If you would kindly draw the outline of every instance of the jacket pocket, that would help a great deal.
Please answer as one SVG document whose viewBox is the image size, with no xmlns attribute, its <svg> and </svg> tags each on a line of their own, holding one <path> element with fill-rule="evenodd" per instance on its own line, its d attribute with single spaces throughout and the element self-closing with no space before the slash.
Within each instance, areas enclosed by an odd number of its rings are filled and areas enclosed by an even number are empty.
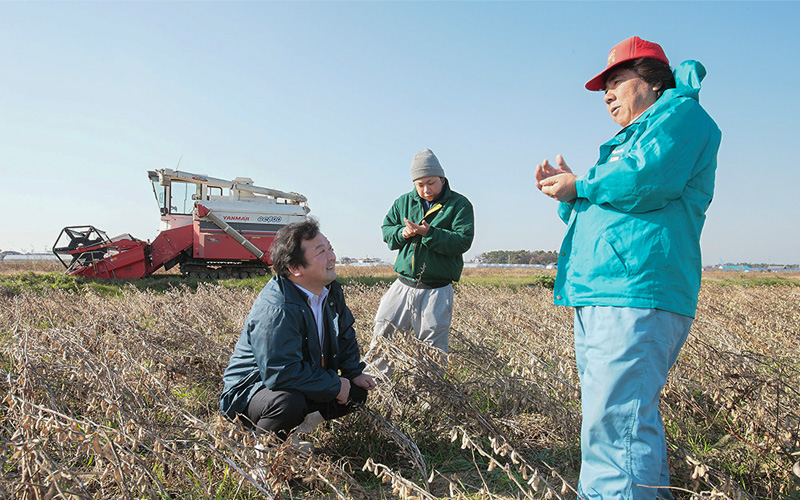
<svg viewBox="0 0 800 500">
<path fill-rule="evenodd" d="M 661 266 L 666 261 L 666 247 L 664 241 L 665 236 L 661 225 L 651 220 L 644 220 L 640 217 L 629 216 L 610 227 L 601 234 L 600 242 L 595 249 L 599 258 L 599 262 L 606 271 L 604 274 L 612 273 L 616 275 L 634 276 L 646 271 L 652 271 Z"/>
<path fill-rule="evenodd" d="M 594 256 L 594 274 L 601 275 L 609 275 L 614 276 L 629 275 L 631 272 L 628 265 L 623 244 L 611 234 L 607 232 L 601 235 L 595 247 Z"/>
</svg>

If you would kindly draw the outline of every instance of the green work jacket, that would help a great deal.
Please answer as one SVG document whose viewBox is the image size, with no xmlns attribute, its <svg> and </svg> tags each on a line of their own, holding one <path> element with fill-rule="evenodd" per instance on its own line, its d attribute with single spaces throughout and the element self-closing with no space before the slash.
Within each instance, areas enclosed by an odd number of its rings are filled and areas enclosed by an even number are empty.
<svg viewBox="0 0 800 500">
<path fill-rule="evenodd" d="M 449 182 L 445 179 L 442 195 L 434 203 L 426 215 L 423 204 L 423 199 L 417 194 L 416 189 L 399 197 L 394 203 L 385 218 L 382 227 L 383 238 L 390 250 L 399 250 L 394 267 L 397 273 L 408 279 L 425 283 L 439 283 L 459 281 L 463 267 L 463 255 L 471 246 L 474 236 L 474 218 L 473 207 L 466 197 L 450 189 Z M 408 239 L 403 238 L 402 231 L 405 226 L 404 218 L 418 224 L 425 220 L 431 227 L 425 236 L 417 235 Z"/>
</svg>

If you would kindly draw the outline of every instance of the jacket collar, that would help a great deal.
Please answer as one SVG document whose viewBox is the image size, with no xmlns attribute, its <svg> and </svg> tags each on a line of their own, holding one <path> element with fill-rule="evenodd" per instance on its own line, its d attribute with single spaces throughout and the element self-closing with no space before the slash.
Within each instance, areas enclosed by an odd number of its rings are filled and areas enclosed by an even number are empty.
<svg viewBox="0 0 800 500">
<path fill-rule="evenodd" d="M 283 294 L 285 303 L 297 304 L 302 305 L 307 305 L 305 294 L 290 280 L 281 276 L 277 275 L 272 278 L 276 283 L 279 289 Z M 326 302 L 333 300 L 334 292 L 342 286 L 335 280 L 328 285 L 327 284 L 328 294 Z"/>
<path fill-rule="evenodd" d="M 307 304 L 307 302 L 302 291 L 290 280 L 282 276 L 277 275 L 273 277 L 279 289 L 282 293 L 285 303 L 290 304 L 299 304 L 297 305 Z"/>
<path fill-rule="evenodd" d="M 681 63 L 673 72 L 675 79 L 676 87 L 665 90 L 661 96 L 646 110 L 630 124 L 621 130 L 620 133 L 629 127 L 645 120 L 652 115 L 659 113 L 668 107 L 672 105 L 672 100 L 680 98 L 690 98 L 699 102 L 699 93 L 701 86 L 701 82 L 706 75 L 706 69 L 700 62 L 693 60 L 688 60 Z"/>
</svg>

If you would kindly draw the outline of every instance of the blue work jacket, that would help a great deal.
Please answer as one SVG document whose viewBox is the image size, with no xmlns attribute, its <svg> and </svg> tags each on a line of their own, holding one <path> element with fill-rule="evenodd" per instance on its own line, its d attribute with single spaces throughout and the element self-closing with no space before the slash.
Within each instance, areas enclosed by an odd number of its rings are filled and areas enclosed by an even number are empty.
<svg viewBox="0 0 800 500">
<path fill-rule="evenodd" d="M 341 285 L 335 281 L 329 285 L 329 294 L 323 305 L 326 332 L 331 338 L 330 354 L 325 367 L 321 367 L 321 348 L 315 319 L 304 295 L 290 280 L 276 275 L 266 285 L 255 300 L 223 376 L 224 389 L 220 399 L 221 412 L 233 418 L 238 413 L 243 413 L 253 395 L 263 387 L 274 390 L 295 389 L 303 392 L 308 399 L 319 402 L 329 402 L 335 399 L 341 387 L 339 376 L 351 379 L 361 374 L 365 366 L 360 360 L 359 348 L 354 331 L 354 318 L 345 303 Z"/>
<path fill-rule="evenodd" d="M 713 196 L 717 154 L 721 139 L 721 131 L 699 103 L 700 84 L 706 70 L 698 61 L 686 61 L 675 69 L 676 88 L 666 90 L 658 100 L 632 123 L 600 147 L 599 161 L 586 174 L 576 179 L 577 200 L 559 205 L 559 215 L 568 225 L 559 255 L 557 276 L 554 289 L 555 304 L 571 306 L 598 305 L 660 309 L 692 317 L 695 313 L 701 277 L 700 237 L 707 209 Z"/>
</svg>

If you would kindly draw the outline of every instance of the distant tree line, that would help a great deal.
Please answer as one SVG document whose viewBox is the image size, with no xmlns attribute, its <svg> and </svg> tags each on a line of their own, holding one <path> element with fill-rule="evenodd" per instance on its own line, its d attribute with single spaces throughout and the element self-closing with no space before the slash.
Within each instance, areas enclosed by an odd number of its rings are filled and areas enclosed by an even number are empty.
<svg viewBox="0 0 800 500">
<path fill-rule="evenodd" d="M 537 251 L 517 250 L 512 251 L 502 250 L 497 250 L 486 252 L 479 255 L 477 259 L 494 264 L 537 264 L 541 265 L 556 264 L 558 257 L 558 252 L 554 251 L 536 250 Z"/>
</svg>

